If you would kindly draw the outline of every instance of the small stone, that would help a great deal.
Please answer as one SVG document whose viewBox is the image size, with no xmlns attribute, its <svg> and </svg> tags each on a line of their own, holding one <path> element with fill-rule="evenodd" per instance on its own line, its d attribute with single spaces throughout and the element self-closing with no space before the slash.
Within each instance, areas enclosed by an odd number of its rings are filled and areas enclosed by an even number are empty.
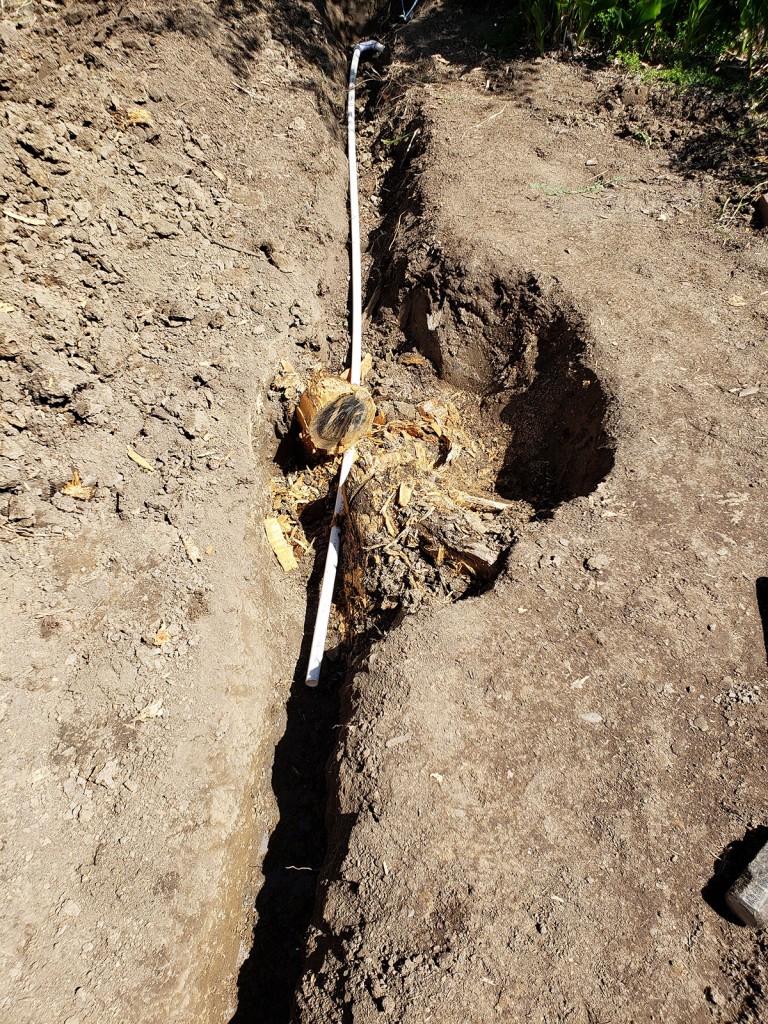
<svg viewBox="0 0 768 1024">
<path fill-rule="evenodd" d="M 695 728 L 702 732 L 707 732 L 709 729 L 709 724 L 705 717 L 700 715 L 695 718 L 692 723 Z"/>
<path fill-rule="evenodd" d="M 29 494 L 20 494 L 12 497 L 9 504 L 8 511 L 8 520 L 23 523 L 32 523 L 35 521 L 38 508 L 38 500 Z"/>
<path fill-rule="evenodd" d="M 416 408 L 413 404 L 406 402 L 394 402 L 394 409 L 398 419 L 408 422 L 414 422 L 418 420 L 419 416 Z"/>
<path fill-rule="evenodd" d="M 192 563 L 196 564 L 203 560 L 198 547 L 190 536 L 185 535 L 181 538 L 184 549 L 187 556 Z"/>
<path fill-rule="evenodd" d="M 746 926 L 758 928 L 768 928 L 768 843 L 766 843 L 757 854 L 726 894 L 726 904 Z"/>
<path fill-rule="evenodd" d="M 23 408 L 19 406 L 11 406 L 6 408 L 5 417 L 7 422 L 13 426 L 21 430 L 25 429 L 28 424 L 27 416 Z"/>
<path fill-rule="evenodd" d="M 67 495 L 56 493 L 51 500 L 51 503 L 60 511 L 69 513 L 73 513 L 77 511 L 77 503 L 74 498 Z"/>
<path fill-rule="evenodd" d="M 23 134 L 17 136 L 17 142 L 23 147 L 37 156 L 42 156 L 46 151 L 55 145 L 55 138 L 53 133 L 50 128 L 41 124 L 35 125 L 31 124 L 27 124 L 26 129 Z"/>
<path fill-rule="evenodd" d="M 48 215 L 54 225 L 66 219 L 68 213 L 68 209 L 63 203 L 58 200 L 49 200 L 47 204 Z"/>
<path fill-rule="evenodd" d="M 114 399 L 112 390 L 105 385 L 97 385 L 91 388 L 84 389 L 77 394 L 71 405 L 72 410 L 78 418 L 86 422 L 97 422 L 104 412 L 112 406 Z"/>
<path fill-rule="evenodd" d="M 705 994 L 708 1001 L 717 1006 L 724 1005 L 725 1003 L 725 998 L 721 992 L 715 986 L 710 986 L 705 990 Z"/>
<path fill-rule="evenodd" d="M 371 982 L 371 989 L 370 989 L 372 997 L 377 1000 L 382 999 L 385 995 L 386 991 L 381 980 L 377 978 L 373 978 Z"/>
<path fill-rule="evenodd" d="M 165 218 L 158 216 L 153 216 L 148 219 L 144 225 L 144 229 L 150 234 L 154 234 L 160 237 L 172 237 L 179 234 L 179 230 L 178 225 Z"/>
<path fill-rule="evenodd" d="M 95 366 L 99 373 L 105 376 L 113 376 L 121 366 L 125 358 L 124 348 L 120 334 L 115 327 L 107 327 L 99 332 L 92 343 L 91 356 Z"/>
<path fill-rule="evenodd" d="M 169 305 L 165 313 L 166 319 L 170 321 L 184 322 L 194 320 L 197 311 L 191 306 L 177 300 Z"/>
<path fill-rule="evenodd" d="M 559 568 L 562 563 L 562 559 L 560 555 L 554 554 L 552 555 L 543 555 L 540 557 L 538 562 L 539 568 Z"/>
<path fill-rule="evenodd" d="M 209 424 L 208 417 L 200 410 L 194 410 L 186 415 L 182 422 L 182 427 L 185 434 L 190 438 L 203 437 L 208 431 Z"/>
<path fill-rule="evenodd" d="M 117 784 L 114 776 L 119 767 L 118 759 L 113 758 L 109 758 L 103 767 L 95 777 L 94 782 L 110 790 L 115 788 Z"/>
<path fill-rule="evenodd" d="M 0 491 L 11 491 L 21 486 L 23 479 L 21 470 L 13 465 L 0 460 Z"/>
<path fill-rule="evenodd" d="M 67 899 L 62 905 L 60 909 L 63 915 L 69 917 L 76 917 L 80 915 L 81 911 L 80 905 L 75 901 L 71 899 Z"/>
<path fill-rule="evenodd" d="M 74 393 L 76 389 L 84 381 L 82 375 L 73 373 L 65 366 L 56 366 L 52 365 L 33 372 L 28 385 L 31 395 L 39 401 L 47 404 L 56 405 L 64 404 Z"/>
<path fill-rule="evenodd" d="M 596 725 L 602 722 L 603 720 L 601 715 L 595 712 L 591 712 L 587 713 L 580 714 L 580 718 L 587 723 Z"/>
<path fill-rule="evenodd" d="M 85 199 L 81 199 L 73 204 L 73 210 L 78 219 L 82 222 L 86 221 L 92 214 L 93 208 L 90 202 Z"/>
<path fill-rule="evenodd" d="M 602 572 L 606 569 L 610 562 L 609 557 L 604 554 L 598 553 L 587 558 L 584 564 L 587 569 L 593 572 Z"/>
<path fill-rule="evenodd" d="M 11 461 L 15 461 L 23 458 L 25 451 L 24 446 L 14 437 L 11 436 L 0 439 L 0 456 Z"/>
<path fill-rule="evenodd" d="M 95 150 L 100 140 L 98 133 L 91 128 L 86 126 L 77 129 L 76 144 L 81 148 L 87 151 L 91 152 Z"/>
<path fill-rule="evenodd" d="M 385 747 L 390 748 L 401 745 L 408 742 L 411 738 L 411 734 L 402 734 L 391 738 L 385 742 Z"/>
<path fill-rule="evenodd" d="M 0 359 L 9 360 L 14 360 L 18 358 L 21 353 L 21 349 L 19 343 L 15 340 L 3 335 L 0 338 Z"/>
<path fill-rule="evenodd" d="M 282 249 L 278 243 L 271 239 L 264 241 L 260 247 L 264 252 L 272 265 L 282 272 L 288 274 L 293 273 L 296 268 L 296 265 L 291 256 Z"/>
</svg>

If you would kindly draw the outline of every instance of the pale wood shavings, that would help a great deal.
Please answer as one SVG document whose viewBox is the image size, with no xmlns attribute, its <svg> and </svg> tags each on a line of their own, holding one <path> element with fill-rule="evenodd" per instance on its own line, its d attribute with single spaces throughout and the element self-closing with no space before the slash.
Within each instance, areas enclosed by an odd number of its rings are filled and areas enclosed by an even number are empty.
<svg viewBox="0 0 768 1024">
<path fill-rule="evenodd" d="M 281 566 L 286 573 L 292 571 L 299 566 L 293 551 L 286 538 L 278 518 L 268 516 L 264 521 L 265 532 L 269 543 Z"/>
</svg>

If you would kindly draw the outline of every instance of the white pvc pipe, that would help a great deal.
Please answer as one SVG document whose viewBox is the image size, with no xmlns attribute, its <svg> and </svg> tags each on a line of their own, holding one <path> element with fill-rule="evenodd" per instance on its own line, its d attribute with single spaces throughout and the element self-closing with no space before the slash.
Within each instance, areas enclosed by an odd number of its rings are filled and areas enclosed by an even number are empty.
<svg viewBox="0 0 768 1024">
<path fill-rule="evenodd" d="M 352 315 L 350 374 L 351 383 L 359 385 L 362 354 L 362 311 L 360 239 L 355 129 L 355 88 L 360 55 L 370 50 L 378 54 L 384 50 L 384 46 L 374 39 L 355 45 L 350 67 L 347 108 L 350 216 L 351 228 L 351 259 Z M 344 505 L 344 487 L 356 455 L 355 448 L 351 447 L 343 456 L 339 477 L 327 553 L 305 683 L 312 688 L 318 685 L 328 627 L 340 549 L 340 534 L 338 519 Z"/>
<path fill-rule="evenodd" d="M 384 51 L 384 45 L 374 40 L 370 40 L 357 45 L 354 50 L 350 67 L 347 109 L 350 217 L 351 233 L 352 322 L 351 343 L 351 383 L 360 384 L 362 318 L 360 230 L 359 223 L 358 188 L 356 157 L 355 114 L 355 87 L 359 60 L 362 53 L 373 50 L 377 55 Z"/>
</svg>

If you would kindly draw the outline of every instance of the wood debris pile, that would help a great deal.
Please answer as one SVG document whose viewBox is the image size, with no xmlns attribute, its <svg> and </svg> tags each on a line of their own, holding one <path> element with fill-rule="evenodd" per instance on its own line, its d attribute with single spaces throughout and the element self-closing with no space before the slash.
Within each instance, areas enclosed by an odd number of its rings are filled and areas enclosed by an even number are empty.
<svg viewBox="0 0 768 1024">
<path fill-rule="evenodd" d="M 449 400 L 429 400 L 418 406 L 419 421 L 393 420 L 379 425 L 368 442 L 361 446 L 348 483 L 344 556 L 348 611 L 356 630 L 378 626 L 397 615 L 436 601 L 451 602 L 482 590 L 496 579 L 516 538 L 515 525 L 530 518 L 531 508 L 526 503 L 503 501 L 493 494 L 494 482 L 503 453 L 496 437 L 486 435 L 473 421 L 472 407 L 461 411 Z"/>
<path fill-rule="evenodd" d="M 307 508 L 317 502 L 322 501 L 328 496 L 330 488 L 334 486 L 334 479 L 339 459 L 309 467 L 301 471 L 274 478 L 271 482 L 272 500 L 272 514 L 265 519 L 265 527 L 268 540 L 286 573 L 295 568 L 304 554 L 313 550 L 313 543 L 308 539 L 303 522 Z"/>
<path fill-rule="evenodd" d="M 484 589 L 495 580 L 515 539 L 516 525 L 529 519 L 533 510 L 525 503 L 500 500 L 494 492 L 495 480 L 504 457 L 505 441 L 481 419 L 480 410 L 467 401 L 458 409 L 456 396 L 435 381 L 440 396 L 416 406 L 417 417 L 407 420 L 377 415 L 371 433 L 357 443 L 357 458 L 346 488 L 342 547 L 343 583 L 338 592 L 346 624 L 356 632 L 385 628 L 398 615 L 436 601 L 451 602 Z M 267 532 L 276 555 L 287 572 L 312 546 L 305 529 L 307 514 L 333 491 L 340 459 L 324 461 L 272 481 L 272 521 Z M 300 385 L 291 366 L 286 364 L 274 386 L 295 401 Z"/>
</svg>

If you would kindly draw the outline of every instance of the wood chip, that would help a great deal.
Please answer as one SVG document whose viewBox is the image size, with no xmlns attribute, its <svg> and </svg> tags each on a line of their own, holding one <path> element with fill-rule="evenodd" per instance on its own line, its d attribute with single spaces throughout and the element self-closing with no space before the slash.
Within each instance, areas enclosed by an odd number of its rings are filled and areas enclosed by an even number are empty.
<svg viewBox="0 0 768 1024">
<path fill-rule="evenodd" d="M 372 358 L 370 353 L 367 353 L 362 357 L 360 371 L 360 380 L 363 381 L 372 368 Z M 349 382 L 351 381 L 351 367 L 343 374 L 343 379 Z"/>
<path fill-rule="evenodd" d="M 398 533 L 397 527 L 393 520 L 389 511 L 385 509 L 382 511 L 382 515 L 387 531 L 391 537 L 395 537 Z"/>
<path fill-rule="evenodd" d="M 291 547 L 286 539 L 278 519 L 274 517 L 266 517 L 264 521 L 265 532 L 269 543 L 281 566 L 286 573 L 298 568 L 298 563 Z"/>
<path fill-rule="evenodd" d="M 301 378 L 291 363 L 287 360 L 281 360 L 281 372 L 273 380 L 271 386 L 273 390 L 285 391 L 291 389 L 298 391 L 302 389 L 303 383 Z"/>
<path fill-rule="evenodd" d="M 74 470 L 72 479 L 61 488 L 61 493 L 82 501 L 90 501 L 94 496 L 96 488 L 92 486 L 86 486 L 82 484 L 78 471 Z"/>
<path fill-rule="evenodd" d="M 9 218 L 31 226 L 41 226 L 46 224 L 46 219 L 39 217 L 32 217 L 5 209 L 3 211 L 5 216 Z"/>
<path fill-rule="evenodd" d="M 401 482 L 398 489 L 398 504 L 403 508 L 409 504 L 413 491 L 413 486 L 410 484 L 405 482 Z"/>
<path fill-rule="evenodd" d="M 127 446 L 126 451 L 129 458 L 139 466 L 139 467 L 148 472 L 157 472 L 156 468 L 149 462 L 136 452 L 131 446 Z"/>
<path fill-rule="evenodd" d="M 401 358 L 401 363 L 406 366 L 416 366 L 427 367 L 431 365 L 428 359 L 420 353 L 413 352 L 411 353 L 405 353 Z"/>
<path fill-rule="evenodd" d="M 137 107 L 128 110 L 126 114 L 126 119 L 129 124 L 134 125 L 150 127 L 154 127 L 154 121 L 148 110 Z"/>
<path fill-rule="evenodd" d="M 192 563 L 196 564 L 200 562 L 202 557 L 198 548 L 191 537 L 187 535 L 183 535 L 181 538 L 187 556 Z"/>
<path fill-rule="evenodd" d="M 162 626 L 156 631 L 156 633 L 148 639 L 149 645 L 156 647 L 161 647 L 170 640 L 170 635 L 164 625 Z"/>
<path fill-rule="evenodd" d="M 516 506 L 512 502 L 488 498 L 457 491 L 458 492 L 451 492 L 451 496 L 458 502 L 472 507 L 500 511 L 505 511 Z"/>
</svg>

